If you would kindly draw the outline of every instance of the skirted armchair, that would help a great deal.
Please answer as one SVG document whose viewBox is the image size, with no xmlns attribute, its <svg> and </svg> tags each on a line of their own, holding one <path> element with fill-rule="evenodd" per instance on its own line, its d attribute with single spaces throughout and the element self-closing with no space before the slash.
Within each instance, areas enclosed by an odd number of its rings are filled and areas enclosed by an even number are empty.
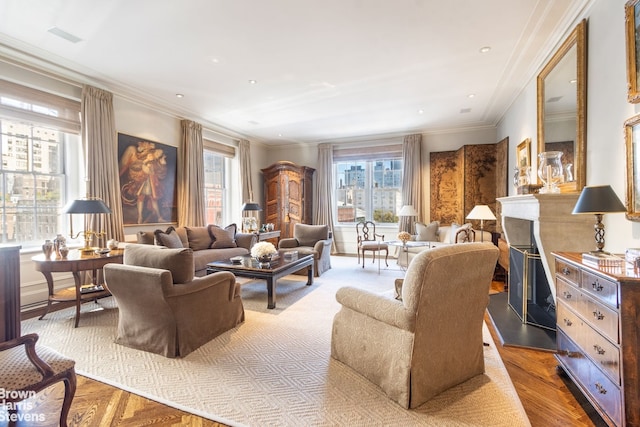
<svg viewBox="0 0 640 427">
<path fill-rule="evenodd" d="M 330 255 L 332 243 L 332 234 L 327 225 L 311 225 L 296 223 L 294 225 L 293 238 L 282 238 L 278 244 L 278 248 L 282 251 L 288 251 L 297 250 L 300 256 L 312 254 L 314 257 L 314 274 L 317 278 L 323 273 L 331 268 L 331 264 Z M 300 274 L 307 274 L 306 269 L 300 270 Z"/>
<path fill-rule="evenodd" d="M 194 277 L 194 265 L 192 249 L 170 249 L 147 245 L 129 244 L 124 250 L 124 264 L 108 264 L 104 269 L 106 285 L 116 300 L 119 310 L 119 318 L 116 342 L 126 346 L 171 357 L 183 357 L 222 333 L 231 329 L 244 321 L 244 311 L 239 287 L 233 274 L 226 272 L 218 272 L 202 277 Z"/>
<path fill-rule="evenodd" d="M 401 289 L 400 300 L 390 295 L 381 295 L 351 287 L 344 287 L 338 290 L 336 298 L 342 307 L 333 320 L 331 351 L 332 357 L 347 365 L 380 387 L 390 398 L 406 408 L 416 408 L 441 392 L 484 372 L 483 338 L 482 333 L 484 313 L 489 300 L 489 290 L 499 251 L 492 242 L 445 246 L 419 253 L 409 265 Z"/>
</svg>

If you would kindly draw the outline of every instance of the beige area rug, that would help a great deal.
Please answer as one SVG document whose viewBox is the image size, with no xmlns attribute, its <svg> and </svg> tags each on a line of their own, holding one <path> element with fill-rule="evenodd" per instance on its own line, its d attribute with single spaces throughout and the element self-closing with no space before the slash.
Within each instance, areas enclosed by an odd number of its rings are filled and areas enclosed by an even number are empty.
<svg viewBox="0 0 640 427">
<path fill-rule="evenodd" d="M 189 412 L 229 425 L 264 426 L 386 426 L 394 425 L 465 426 L 530 426 L 529 422 L 486 326 L 484 339 L 492 345 L 485 347 L 486 373 L 440 395 L 416 410 L 406 410 L 387 398 L 382 391 L 346 366 L 330 358 L 331 320 L 340 307 L 334 296 L 339 287 L 349 285 L 366 288 L 379 293 L 392 292 L 394 279 L 404 275 L 395 265 L 378 273 L 377 266 L 368 262 L 364 271 L 353 257 L 333 257 L 333 268 L 307 288 L 305 276 L 287 276 L 277 288 L 277 308 L 266 310 L 266 291 L 264 282 L 252 282 L 242 285 L 247 320 L 243 324 L 211 341 L 183 359 L 170 359 L 113 344 L 118 312 L 112 297 L 83 305 L 79 328 L 73 329 L 73 309 L 51 313 L 43 320 L 32 319 L 22 322 L 22 333 L 40 333 L 40 343 L 51 347 L 76 360 L 78 373 Z"/>
</svg>

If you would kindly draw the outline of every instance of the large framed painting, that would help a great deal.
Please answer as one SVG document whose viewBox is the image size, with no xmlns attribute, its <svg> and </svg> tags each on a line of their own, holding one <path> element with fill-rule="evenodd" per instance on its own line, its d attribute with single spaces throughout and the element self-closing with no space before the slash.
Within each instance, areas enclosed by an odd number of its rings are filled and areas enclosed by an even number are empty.
<svg viewBox="0 0 640 427">
<path fill-rule="evenodd" d="M 640 19 L 640 0 L 628 0 L 625 7 L 626 40 L 627 62 L 628 90 L 628 101 L 634 103 L 640 102 L 640 65 L 638 61 L 640 60 L 640 33 L 639 29 Z"/>
<path fill-rule="evenodd" d="M 626 170 L 627 188 L 626 201 L 627 211 L 626 216 L 628 220 L 635 221 L 640 221 L 640 172 L 638 169 L 640 165 L 640 115 L 636 115 L 626 121 L 624 125 L 625 129 L 626 155 Z"/>
<path fill-rule="evenodd" d="M 172 146 L 129 135 L 118 133 L 118 150 L 120 185 L 123 216 L 124 225 L 164 223 L 177 223 L 177 197 L 176 190 L 177 156 L 177 148 Z"/>
</svg>

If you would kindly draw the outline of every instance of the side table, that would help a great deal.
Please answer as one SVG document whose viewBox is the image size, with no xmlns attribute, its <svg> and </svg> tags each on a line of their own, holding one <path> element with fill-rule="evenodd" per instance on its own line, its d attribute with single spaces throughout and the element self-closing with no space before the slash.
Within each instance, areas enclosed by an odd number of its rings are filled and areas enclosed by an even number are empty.
<svg viewBox="0 0 640 427">
<path fill-rule="evenodd" d="M 434 248 L 436 243 L 427 241 L 408 241 L 405 243 L 399 240 L 395 240 L 387 242 L 388 245 L 393 246 L 400 248 L 401 253 L 398 256 L 398 264 L 402 268 L 408 268 L 409 263 L 409 259 L 408 255 L 409 253 L 408 249 L 415 247 L 433 247 L 430 245 L 434 244 Z M 404 254 L 405 260 L 405 265 L 400 264 L 402 254 Z"/>
<path fill-rule="evenodd" d="M 96 255 L 82 256 L 78 250 L 74 250 L 69 252 L 67 259 L 58 259 L 52 258 L 47 260 L 43 254 L 32 257 L 32 261 L 34 261 L 36 271 L 40 271 L 45 277 L 48 285 L 48 299 L 46 311 L 39 319 L 43 319 L 50 309 L 53 302 L 65 302 L 74 301 L 76 308 L 74 327 L 78 327 L 80 314 L 80 307 L 81 303 L 104 297 L 109 296 L 110 292 L 105 288 L 97 291 L 85 293 L 81 293 L 82 282 L 81 271 L 92 271 L 92 276 L 95 284 L 98 285 L 98 270 L 101 270 L 103 266 L 109 263 L 123 263 L 124 249 L 116 249 L 103 256 Z M 75 286 L 57 291 L 55 291 L 52 273 L 57 273 L 59 272 L 71 272 L 74 278 Z"/>
</svg>

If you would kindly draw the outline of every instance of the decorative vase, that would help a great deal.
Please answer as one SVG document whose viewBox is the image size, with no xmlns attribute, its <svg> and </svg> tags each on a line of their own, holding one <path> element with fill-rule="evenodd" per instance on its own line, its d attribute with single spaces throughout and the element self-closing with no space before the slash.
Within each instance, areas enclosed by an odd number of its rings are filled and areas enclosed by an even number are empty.
<svg viewBox="0 0 640 427">
<path fill-rule="evenodd" d="M 266 268 L 270 267 L 270 264 L 272 260 L 272 255 L 264 255 L 255 259 L 258 261 L 259 268 Z"/>
<path fill-rule="evenodd" d="M 558 184 L 562 183 L 564 179 L 564 169 L 561 162 L 562 152 L 558 151 L 547 151 L 539 154 L 539 163 L 538 176 L 545 185 L 540 189 L 540 193 L 559 193 L 560 191 Z"/>
<path fill-rule="evenodd" d="M 51 259 L 51 255 L 54 251 L 54 243 L 50 240 L 45 240 L 45 242 L 42 246 L 42 249 L 46 259 L 49 260 Z"/>
<path fill-rule="evenodd" d="M 68 254 L 69 252 L 69 248 L 65 245 L 63 245 L 59 247 L 58 251 L 61 258 L 62 259 L 67 259 Z"/>
<path fill-rule="evenodd" d="M 115 239 L 111 239 L 107 241 L 107 248 L 111 250 L 119 249 L 118 248 L 119 242 Z"/>
</svg>

